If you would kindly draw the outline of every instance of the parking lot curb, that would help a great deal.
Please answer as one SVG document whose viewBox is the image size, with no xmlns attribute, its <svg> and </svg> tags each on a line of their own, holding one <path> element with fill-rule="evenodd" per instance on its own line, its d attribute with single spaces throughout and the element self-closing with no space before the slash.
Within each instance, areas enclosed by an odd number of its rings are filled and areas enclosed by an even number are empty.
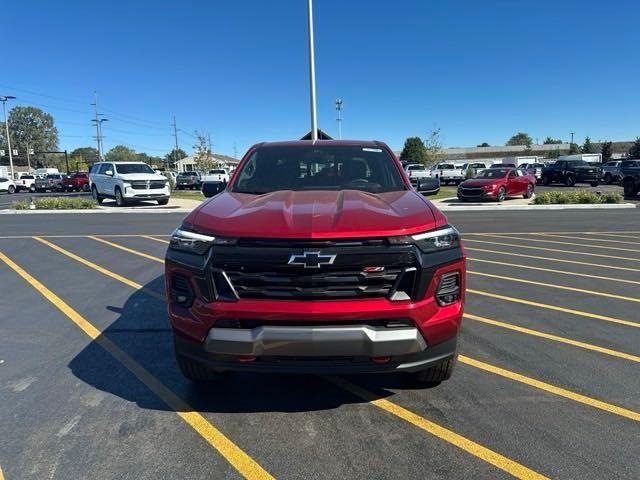
<svg viewBox="0 0 640 480">
<path fill-rule="evenodd" d="M 58 214 L 73 213 L 102 214 L 137 213 L 152 213 L 156 214 L 185 213 L 189 213 L 194 209 L 183 208 L 159 209 L 146 209 L 124 208 L 111 208 L 109 209 L 78 209 L 56 210 L 18 210 L 8 209 L 0 210 L 0 214 L 13 214 L 17 215 L 22 214 Z"/>
<path fill-rule="evenodd" d="M 538 205 L 507 205 L 500 203 L 472 204 L 446 204 L 439 202 L 434 202 L 438 209 L 445 211 L 502 211 L 507 210 L 511 211 L 526 210 L 550 210 L 583 209 L 632 209 L 639 207 L 633 203 L 609 204 L 560 204 Z"/>
</svg>

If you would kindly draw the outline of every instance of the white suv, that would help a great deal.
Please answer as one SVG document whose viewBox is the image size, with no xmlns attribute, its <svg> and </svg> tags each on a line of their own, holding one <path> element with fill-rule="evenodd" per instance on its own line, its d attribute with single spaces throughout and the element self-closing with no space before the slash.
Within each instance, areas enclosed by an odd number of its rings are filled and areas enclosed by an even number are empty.
<svg viewBox="0 0 640 480">
<path fill-rule="evenodd" d="M 100 162 L 93 165 L 89 175 L 90 188 L 94 199 L 100 204 L 104 198 L 115 198 L 117 206 L 124 206 L 129 203 L 145 200 L 157 200 L 159 205 L 165 205 L 169 202 L 170 193 L 169 182 L 165 177 L 156 173 L 150 166 L 143 162 Z"/>
</svg>

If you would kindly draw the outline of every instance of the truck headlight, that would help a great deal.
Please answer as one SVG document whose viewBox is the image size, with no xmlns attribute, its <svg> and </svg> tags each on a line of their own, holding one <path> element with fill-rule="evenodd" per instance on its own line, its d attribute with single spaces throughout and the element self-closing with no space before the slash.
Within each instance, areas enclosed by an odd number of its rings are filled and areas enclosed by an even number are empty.
<svg viewBox="0 0 640 480">
<path fill-rule="evenodd" d="M 447 226 L 440 229 L 410 236 L 418 248 L 425 253 L 453 248 L 458 246 L 460 237 L 459 232 L 453 226 Z"/>
<path fill-rule="evenodd" d="M 409 236 L 390 237 L 388 241 L 392 244 L 415 244 L 422 252 L 427 253 L 454 248 L 460 245 L 460 236 L 458 231 L 452 226 L 448 225 L 439 229 Z"/>
<path fill-rule="evenodd" d="M 223 238 L 211 236 L 195 232 L 182 227 L 179 227 L 172 233 L 170 241 L 170 248 L 181 250 L 192 253 L 204 255 L 212 245 L 234 245 L 238 240 L 234 238 Z"/>
</svg>

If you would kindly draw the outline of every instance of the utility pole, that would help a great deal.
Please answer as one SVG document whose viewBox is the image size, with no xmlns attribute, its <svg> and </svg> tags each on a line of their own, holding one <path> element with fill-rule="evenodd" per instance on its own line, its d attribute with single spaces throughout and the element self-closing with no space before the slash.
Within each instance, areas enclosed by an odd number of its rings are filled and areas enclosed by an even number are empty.
<svg viewBox="0 0 640 480">
<path fill-rule="evenodd" d="M 94 90 L 94 102 L 90 105 L 94 105 L 95 115 L 95 119 L 92 120 L 92 122 L 95 122 L 96 130 L 96 136 L 98 155 L 98 161 L 102 160 L 101 136 L 100 129 L 100 125 L 98 109 L 97 94 Z"/>
<path fill-rule="evenodd" d="M 343 103 L 342 99 L 338 98 L 335 102 L 335 104 L 337 112 L 337 118 L 336 120 L 338 124 L 339 139 L 341 140 L 342 138 L 342 118 L 341 114 Z"/>
<path fill-rule="evenodd" d="M 175 139 L 174 160 L 177 169 L 177 162 L 179 159 L 177 158 L 178 154 L 178 149 L 179 149 L 178 145 L 178 141 L 177 128 L 175 115 L 174 114 L 173 118 L 174 139 Z"/>
<path fill-rule="evenodd" d="M 571 136 L 571 144 L 575 143 L 574 142 L 574 132 L 570 132 Z"/>
<path fill-rule="evenodd" d="M 318 140 L 317 129 L 316 98 L 315 75 L 314 41 L 313 20 L 313 4 L 312 0 L 307 0 L 308 32 L 309 65 L 310 97 L 311 134 L 311 138 L 314 142 Z"/>
<path fill-rule="evenodd" d="M 0 100 L 3 105 L 4 120 L 6 131 L 6 136 L 9 155 L 10 167 L 11 180 L 15 179 L 14 178 L 14 172 L 12 154 L 12 150 L 10 140 L 10 136 L 7 116 L 6 113 L 6 103 L 8 100 L 15 99 L 15 96 L 0 96 Z"/>
</svg>

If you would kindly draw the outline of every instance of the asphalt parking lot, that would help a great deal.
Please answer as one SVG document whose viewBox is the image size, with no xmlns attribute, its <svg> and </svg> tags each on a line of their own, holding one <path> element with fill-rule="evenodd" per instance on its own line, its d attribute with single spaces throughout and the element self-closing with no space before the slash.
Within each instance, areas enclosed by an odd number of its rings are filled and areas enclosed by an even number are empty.
<svg viewBox="0 0 640 480">
<path fill-rule="evenodd" d="M 477 478 L 640 478 L 640 292 L 640 210 L 599 211 L 451 212 L 447 216 L 462 232 L 468 258 L 468 290 L 459 361 L 451 380 L 431 389 L 413 389 L 398 375 L 338 378 L 237 374 L 202 390 L 183 379 L 175 363 L 163 295 L 163 257 L 168 235 L 184 215 L 180 214 L 4 215 L 0 235 L 0 436 L 0 471 L 7 480 L 55 478 L 136 479 L 283 478 L 428 479 Z"/>
</svg>

